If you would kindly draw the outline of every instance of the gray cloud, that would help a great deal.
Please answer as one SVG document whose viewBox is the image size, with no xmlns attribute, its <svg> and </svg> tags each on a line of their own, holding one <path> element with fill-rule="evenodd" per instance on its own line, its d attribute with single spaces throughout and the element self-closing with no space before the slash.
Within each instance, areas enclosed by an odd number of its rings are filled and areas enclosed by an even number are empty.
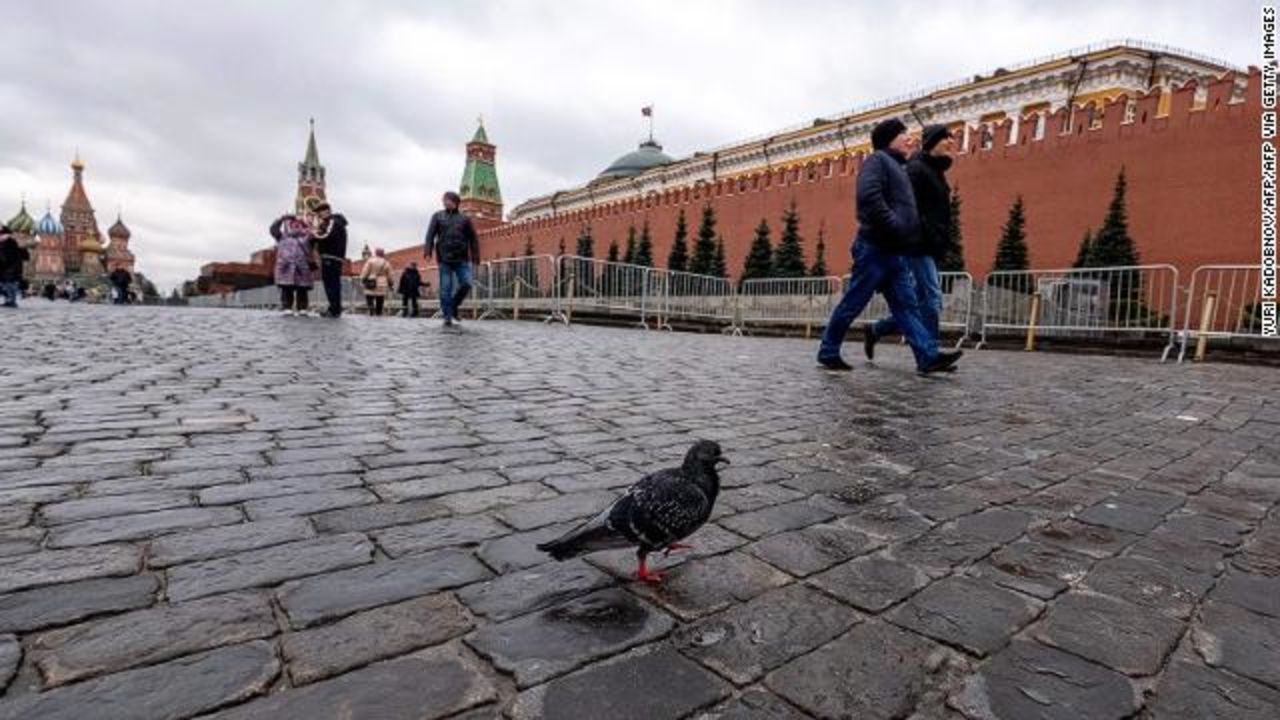
<svg viewBox="0 0 1280 720">
<path fill-rule="evenodd" d="M 7 37 L 0 56 L 0 215 L 9 216 L 25 192 L 34 212 L 65 198 L 72 154 L 78 146 L 87 164 L 88 191 L 105 227 L 122 203 L 141 268 L 165 288 L 193 275 L 204 261 L 238 259 L 267 244 L 265 225 L 292 202 L 297 163 L 303 154 L 308 117 L 315 117 L 332 200 L 350 218 L 355 242 L 396 248 L 416 241 L 439 191 L 459 182 L 463 148 L 482 112 L 497 152 L 506 205 L 588 179 L 644 136 L 639 106 L 654 103 L 658 137 L 676 157 L 795 124 L 863 103 L 1107 38 L 1135 37 L 1191 49 L 1242 65 L 1258 62 L 1257 4 L 1161 3 L 1069 2 L 874 3 L 831 0 L 653 2 L 356 2 L 226 0 L 215 4 L 132 0 L 11 3 L 6 9 Z"/>
</svg>

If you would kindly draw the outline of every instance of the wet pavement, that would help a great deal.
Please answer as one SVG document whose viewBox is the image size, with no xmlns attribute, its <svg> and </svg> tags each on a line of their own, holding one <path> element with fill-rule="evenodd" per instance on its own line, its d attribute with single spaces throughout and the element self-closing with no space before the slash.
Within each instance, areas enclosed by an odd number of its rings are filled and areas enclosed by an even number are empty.
<svg viewBox="0 0 1280 720">
<path fill-rule="evenodd" d="M 917 378 L 903 347 L 882 343 L 878 365 L 862 363 L 860 343 L 845 348 L 855 372 L 831 375 L 813 368 L 814 342 L 473 321 L 447 334 L 435 322 L 353 317 L 336 322 L 243 311 L 72 306 L 33 303 L 0 323 L 0 719 L 73 718 L 645 718 L 1240 718 L 1280 718 L 1280 374 L 1271 367 L 1164 365 L 1150 359 L 971 351 L 953 376 Z M 712 522 L 692 538 L 693 550 L 658 559 L 668 576 L 660 588 L 629 582 L 635 557 L 622 550 L 551 564 L 532 547 L 606 506 L 645 471 L 673 463 L 697 437 L 721 441 L 732 461 Z"/>
</svg>

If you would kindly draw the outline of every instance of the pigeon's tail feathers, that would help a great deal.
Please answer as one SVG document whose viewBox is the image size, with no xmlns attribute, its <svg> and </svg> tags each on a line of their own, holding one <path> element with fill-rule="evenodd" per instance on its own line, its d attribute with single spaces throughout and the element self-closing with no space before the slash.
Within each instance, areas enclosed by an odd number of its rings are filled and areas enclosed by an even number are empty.
<svg viewBox="0 0 1280 720">
<path fill-rule="evenodd" d="M 536 545 L 537 549 L 547 553 L 555 560 L 564 560 L 601 550 L 614 549 L 629 546 L 633 544 L 621 535 L 600 518 L 579 527 L 556 539 Z"/>
</svg>

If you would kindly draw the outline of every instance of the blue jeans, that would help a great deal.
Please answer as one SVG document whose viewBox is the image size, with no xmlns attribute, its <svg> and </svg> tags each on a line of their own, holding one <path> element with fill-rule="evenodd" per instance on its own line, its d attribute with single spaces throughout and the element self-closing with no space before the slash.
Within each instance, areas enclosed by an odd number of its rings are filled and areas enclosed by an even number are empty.
<svg viewBox="0 0 1280 720">
<path fill-rule="evenodd" d="M 936 341 L 939 336 L 939 318 L 941 313 L 943 297 L 937 267 L 933 258 L 929 256 L 905 257 L 908 268 L 913 276 L 916 292 L 917 308 L 921 323 Z M 899 324 L 893 316 L 880 319 L 873 325 L 871 330 L 877 337 L 885 337 L 899 332 Z"/>
<path fill-rule="evenodd" d="M 462 303 L 470 292 L 473 284 L 473 271 L 471 263 L 466 261 L 458 263 L 439 262 L 439 292 L 441 312 L 446 319 L 456 320 L 458 311 Z"/>
<path fill-rule="evenodd" d="M 884 253 L 868 242 L 858 239 L 853 248 L 854 265 L 850 282 L 841 300 L 834 309 L 824 331 L 818 355 L 819 361 L 839 358 L 841 345 L 848 329 L 877 291 L 882 293 L 913 351 L 918 368 L 924 368 L 936 358 L 938 353 L 936 338 L 927 331 L 921 321 L 916 305 L 917 294 L 911 273 L 903 256 Z"/>
<path fill-rule="evenodd" d="M 3 306 L 16 307 L 18 297 L 20 293 L 20 283 L 17 281 L 7 282 L 0 282 L 0 297 L 3 297 Z"/>
</svg>

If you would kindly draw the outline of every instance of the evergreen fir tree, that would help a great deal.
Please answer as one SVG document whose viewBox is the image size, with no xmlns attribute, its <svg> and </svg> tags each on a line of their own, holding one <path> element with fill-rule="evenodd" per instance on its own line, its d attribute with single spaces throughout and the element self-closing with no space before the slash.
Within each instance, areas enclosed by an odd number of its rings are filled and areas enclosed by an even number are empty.
<svg viewBox="0 0 1280 720">
<path fill-rule="evenodd" d="M 707 203 L 704 208 L 692 259 L 689 266 L 689 272 L 706 275 L 711 273 L 715 262 L 716 250 L 716 235 L 715 231 L 716 221 L 715 213 L 710 203 Z"/>
<path fill-rule="evenodd" d="M 770 238 L 770 229 L 766 220 L 762 218 L 756 229 L 754 238 L 744 262 L 743 270 L 740 276 L 740 282 L 752 279 L 770 277 L 773 269 L 773 250 Z"/>
<path fill-rule="evenodd" d="M 1092 228 L 1086 230 L 1079 246 L 1076 258 L 1072 265 L 1072 269 L 1078 269 L 1091 267 L 1092 234 Z"/>
<path fill-rule="evenodd" d="M 590 225 L 584 225 L 581 233 L 577 239 L 576 243 L 575 254 L 580 257 L 586 258 L 590 258 L 594 257 L 594 242 Z"/>
<path fill-rule="evenodd" d="M 1112 199 L 1101 228 L 1093 238 L 1089 255 L 1091 267 L 1109 267 L 1132 266 L 1140 264 L 1139 256 L 1134 243 L 1128 232 L 1127 221 L 1126 196 L 1127 185 L 1125 172 L 1122 166 L 1116 181 Z"/>
<path fill-rule="evenodd" d="M 825 223 L 821 221 L 816 239 L 815 256 L 814 261 L 809 271 L 809 275 L 816 278 L 821 277 L 825 277 L 829 274 L 825 261 Z"/>
<path fill-rule="evenodd" d="M 614 295 L 617 291 L 615 273 L 610 271 L 608 266 L 603 270 L 602 285 L 601 291 L 606 295 Z M 609 263 L 619 263 L 619 247 L 616 240 L 611 240 L 608 247 L 606 261 Z"/>
<path fill-rule="evenodd" d="M 643 223 L 639 241 L 633 260 L 634 264 L 649 267 L 653 267 L 653 249 L 648 220 L 646 219 Z"/>
<path fill-rule="evenodd" d="M 606 262 L 615 263 L 619 262 L 619 248 L 616 240 L 611 240 L 608 248 Z"/>
<path fill-rule="evenodd" d="M 1089 267 L 1110 268 L 1140 265 L 1140 259 L 1134 242 L 1128 233 L 1126 199 L 1127 183 L 1123 166 L 1117 177 L 1111 202 L 1101 228 L 1093 237 L 1089 254 Z M 1108 273 L 1110 315 L 1112 320 L 1140 321 L 1151 318 L 1151 311 L 1142 303 L 1141 288 L 1141 273 L 1137 270 Z"/>
<path fill-rule="evenodd" d="M 526 243 L 524 251 L 524 256 L 528 257 L 534 255 L 535 252 L 533 242 L 532 236 L 527 236 Z"/>
<path fill-rule="evenodd" d="M 637 231 L 635 226 L 631 225 L 628 230 L 628 234 L 625 253 L 623 258 L 623 262 L 629 264 L 634 264 L 637 250 Z"/>
<path fill-rule="evenodd" d="M 775 251 L 773 266 L 773 276 L 783 278 L 797 278 L 805 276 L 806 271 L 803 246 L 799 231 L 799 217 L 794 199 L 783 216 L 783 228 L 779 243 Z"/>
<path fill-rule="evenodd" d="M 1010 209 L 1007 221 L 1003 229 L 1001 240 L 998 244 L 993 271 L 1009 270 L 1014 271 L 1025 270 L 1029 269 L 1028 248 L 1026 243 L 1025 220 L 1022 198 L 1019 194 Z"/>
<path fill-rule="evenodd" d="M 678 214 L 675 235 L 667 261 L 667 269 L 674 271 L 686 271 L 689 260 L 688 256 L 687 229 L 685 214 L 682 207 Z"/>
<path fill-rule="evenodd" d="M 950 223 L 946 249 L 943 256 L 938 263 L 938 271 L 943 272 L 965 272 L 965 267 L 961 223 L 961 202 L 957 187 L 952 191 L 949 203 Z"/>
<path fill-rule="evenodd" d="M 723 278 L 727 278 L 728 276 L 724 242 L 723 238 L 717 238 L 711 269 L 709 274 L 715 277 Z"/>
</svg>

